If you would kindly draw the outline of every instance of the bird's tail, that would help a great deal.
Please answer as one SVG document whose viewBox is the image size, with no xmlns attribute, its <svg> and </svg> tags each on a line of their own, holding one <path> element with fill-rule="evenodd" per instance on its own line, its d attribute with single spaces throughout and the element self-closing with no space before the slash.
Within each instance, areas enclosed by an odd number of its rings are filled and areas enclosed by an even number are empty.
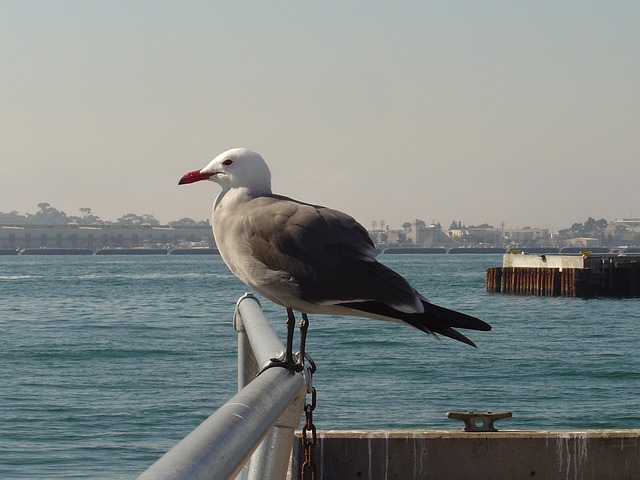
<svg viewBox="0 0 640 480">
<path fill-rule="evenodd" d="M 458 328 L 474 330 L 487 331 L 491 330 L 491 326 L 487 323 L 475 317 L 439 306 L 423 300 L 425 311 L 423 314 L 408 314 L 402 320 L 419 329 L 427 333 L 434 333 L 446 336 L 475 347 L 475 343 L 453 328 Z"/>
<path fill-rule="evenodd" d="M 342 305 L 368 314 L 374 318 L 385 318 L 389 320 L 400 320 L 419 329 L 424 332 L 435 335 L 440 334 L 472 346 L 476 347 L 475 343 L 453 328 L 487 331 L 491 330 L 491 325 L 475 317 L 433 304 L 423 299 L 424 313 L 409 313 L 401 312 L 387 305 L 372 301 L 360 302 L 354 302 Z"/>
</svg>

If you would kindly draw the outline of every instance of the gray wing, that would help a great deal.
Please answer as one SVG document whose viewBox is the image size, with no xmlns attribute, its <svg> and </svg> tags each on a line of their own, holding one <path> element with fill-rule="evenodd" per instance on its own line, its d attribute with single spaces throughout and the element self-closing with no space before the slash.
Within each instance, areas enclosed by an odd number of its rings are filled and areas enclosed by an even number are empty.
<svg viewBox="0 0 640 480">
<path fill-rule="evenodd" d="M 403 277 L 375 260 L 376 252 L 373 243 L 365 229 L 350 216 L 336 210 L 303 203 L 284 197 L 274 195 L 253 199 L 247 227 L 251 233 L 248 239 L 254 257 L 272 270 L 287 272 L 298 283 L 303 301 L 318 304 L 334 304 L 369 301 L 380 302 L 407 313 L 423 312 L 423 307 L 418 294 Z"/>
</svg>

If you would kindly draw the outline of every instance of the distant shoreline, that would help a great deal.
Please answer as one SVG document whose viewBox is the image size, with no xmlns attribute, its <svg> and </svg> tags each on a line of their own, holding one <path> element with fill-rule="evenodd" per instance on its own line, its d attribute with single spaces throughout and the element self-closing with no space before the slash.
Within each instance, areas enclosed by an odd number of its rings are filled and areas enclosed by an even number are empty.
<svg viewBox="0 0 640 480">
<path fill-rule="evenodd" d="M 25 255 L 29 256 L 48 255 L 215 255 L 220 254 L 216 248 L 198 247 L 192 248 L 105 248 L 96 250 L 80 248 L 42 248 L 12 249 L 4 248 L 0 249 L 0 255 Z"/>
<path fill-rule="evenodd" d="M 458 254 L 496 254 L 517 253 L 540 254 L 577 254 L 587 251 L 591 253 L 640 253 L 640 247 L 627 248 L 622 250 L 603 247 L 582 248 L 578 247 L 533 247 L 516 250 L 500 247 L 387 247 L 380 250 L 381 255 L 438 255 L 447 254 L 451 255 Z M 133 248 L 103 248 L 95 250 L 84 248 L 0 248 L 0 256 L 21 255 L 31 256 L 46 255 L 219 255 L 217 248 L 201 247 L 181 248 L 152 248 L 137 247 Z"/>
</svg>

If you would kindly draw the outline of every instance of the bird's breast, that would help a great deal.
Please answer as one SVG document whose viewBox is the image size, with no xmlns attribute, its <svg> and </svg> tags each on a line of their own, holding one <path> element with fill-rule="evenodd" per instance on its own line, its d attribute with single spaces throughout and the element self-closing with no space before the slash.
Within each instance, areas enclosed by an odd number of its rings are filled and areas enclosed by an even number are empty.
<svg viewBox="0 0 640 480">
<path fill-rule="evenodd" d="M 295 278 L 289 273 L 285 271 L 271 268 L 256 255 L 249 240 L 252 235 L 250 215 L 243 209 L 238 210 L 232 205 L 227 205 L 223 202 L 217 205 L 214 211 L 212 224 L 214 236 L 221 258 L 227 266 L 241 281 L 254 290 L 271 300 L 287 307 L 290 299 L 300 296 L 300 288 Z"/>
</svg>

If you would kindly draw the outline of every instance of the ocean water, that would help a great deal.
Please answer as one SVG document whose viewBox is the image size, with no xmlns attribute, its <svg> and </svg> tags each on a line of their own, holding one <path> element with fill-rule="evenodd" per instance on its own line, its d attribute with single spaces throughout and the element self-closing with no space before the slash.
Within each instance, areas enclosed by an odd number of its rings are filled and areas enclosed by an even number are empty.
<svg viewBox="0 0 640 480">
<path fill-rule="evenodd" d="M 231 324 L 235 302 L 247 289 L 231 275 L 217 256 L 0 256 L 0 478 L 131 478 L 137 476 L 236 392 L 236 335 Z M 581 299 L 510 296 L 485 292 L 485 268 L 500 265 L 501 255 L 381 255 L 379 259 L 404 275 L 431 301 L 478 316 L 494 325 L 492 332 L 468 332 L 479 348 L 475 349 L 449 339 L 438 341 L 410 327 L 366 319 L 312 316 L 307 349 L 319 367 L 313 380 L 319 394 L 314 419 L 318 429 L 461 429 L 461 424 L 445 418 L 446 411 L 513 411 L 513 418 L 496 423 L 502 429 L 640 428 L 640 359 L 639 352 L 640 299 Z M 284 338 L 284 310 L 265 300 L 262 305 L 277 332 Z"/>
</svg>

